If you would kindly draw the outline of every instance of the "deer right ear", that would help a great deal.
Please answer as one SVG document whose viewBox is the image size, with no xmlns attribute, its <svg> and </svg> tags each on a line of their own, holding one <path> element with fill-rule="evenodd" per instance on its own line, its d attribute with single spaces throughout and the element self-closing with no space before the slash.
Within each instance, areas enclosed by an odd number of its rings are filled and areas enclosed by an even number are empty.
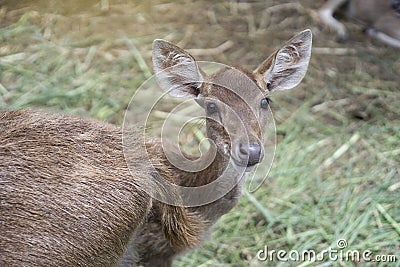
<svg viewBox="0 0 400 267">
<path fill-rule="evenodd" d="M 290 40 L 280 49 L 273 54 L 258 67 L 254 72 L 257 81 L 260 86 L 270 91 L 286 90 L 291 89 L 299 84 L 305 75 L 310 61 L 312 42 L 312 34 L 310 30 L 306 30 L 299 33 Z"/>
<path fill-rule="evenodd" d="M 168 92 L 171 96 L 187 98 L 196 98 L 200 93 L 200 88 L 203 82 L 203 77 L 195 60 L 191 55 L 182 49 L 164 40 L 156 39 L 153 43 L 153 49 L 152 58 L 154 71 L 158 82 L 160 86 L 163 90 Z"/>
</svg>

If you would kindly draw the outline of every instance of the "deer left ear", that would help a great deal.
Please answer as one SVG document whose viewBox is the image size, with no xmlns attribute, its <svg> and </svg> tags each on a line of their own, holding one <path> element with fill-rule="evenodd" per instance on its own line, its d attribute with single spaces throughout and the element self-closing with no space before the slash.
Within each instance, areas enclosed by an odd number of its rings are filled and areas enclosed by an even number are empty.
<svg viewBox="0 0 400 267">
<path fill-rule="evenodd" d="M 153 43 L 153 49 L 152 58 L 155 74 L 158 82 L 161 88 L 172 96 L 187 98 L 197 98 L 200 93 L 200 88 L 204 79 L 202 74 L 194 58 L 189 53 L 178 47 L 164 40 L 156 39 Z"/>
<path fill-rule="evenodd" d="M 311 55 L 312 39 L 312 33 L 310 30 L 306 30 L 301 32 L 288 41 L 284 46 L 273 54 L 258 67 L 254 72 L 254 74 L 260 86 L 265 89 L 271 91 L 286 90 L 291 89 L 299 84 L 304 77 L 307 70 Z"/>
</svg>

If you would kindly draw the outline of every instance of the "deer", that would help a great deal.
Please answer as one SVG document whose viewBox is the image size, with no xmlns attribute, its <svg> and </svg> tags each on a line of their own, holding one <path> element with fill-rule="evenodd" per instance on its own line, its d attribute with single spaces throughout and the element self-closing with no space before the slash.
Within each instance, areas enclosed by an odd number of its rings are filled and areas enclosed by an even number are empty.
<svg viewBox="0 0 400 267">
<path fill-rule="evenodd" d="M 345 40 L 349 37 L 345 26 L 333 17 L 334 12 L 342 5 L 346 2 L 348 2 L 348 16 L 353 19 L 367 26 L 366 27 L 365 32 L 371 36 L 386 44 L 400 49 L 400 0 L 385 0 L 381 1 L 375 0 L 352 0 L 348 1 L 344 0 L 328 0 L 319 10 L 319 16 L 322 22 L 329 27 L 335 30 L 340 40 Z"/>
<path fill-rule="evenodd" d="M 170 266 L 175 257 L 201 244 L 207 236 L 211 226 L 224 214 L 230 211 L 238 201 L 243 191 L 246 174 L 261 162 L 266 152 L 263 148 L 263 124 L 268 123 L 266 114 L 269 110 L 270 94 L 277 91 L 292 89 L 300 83 L 306 73 L 311 55 L 312 35 L 311 30 L 304 30 L 295 36 L 251 72 L 242 68 L 227 68 L 209 77 L 201 70 L 193 57 L 182 49 L 166 41 L 156 39 L 153 44 L 153 64 L 160 87 L 173 96 L 193 99 L 205 110 L 207 135 L 215 144 L 214 154 L 207 152 L 206 157 L 214 157 L 210 165 L 201 171 L 191 172 L 180 169 L 168 161 L 159 140 L 144 138 L 142 125 L 133 125 L 125 132 L 118 126 L 92 119 L 63 114 L 52 114 L 28 109 L 0 111 L 0 232 L 0 266 Z M 158 183 L 158 179 L 181 186 L 197 188 L 209 184 L 213 184 L 211 196 L 220 193 L 221 197 L 213 199 L 204 205 L 184 206 L 192 196 L 182 195 L 179 190 L 168 190 Z M 155 199 L 154 195 L 166 196 L 177 199 L 174 205 Z M 125 145 L 133 148 L 134 153 L 124 153 Z"/>
<path fill-rule="evenodd" d="M 265 152 L 263 146 L 264 132 L 262 126 L 269 123 L 266 116 L 269 111 L 270 95 L 275 92 L 294 88 L 299 84 L 305 75 L 310 61 L 312 42 L 312 34 L 310 30 L 306 30 L 299 33 L 272 54 L 253 71 L 242 68 L 226 67 L 214 74 L 208 75 L 200 69 L 194 58 L 186 51 L 164 40 L 155 40 L 153 44 L 153 67 L 160 87 L 172 96 L 193 99 L 204 109 L 206 115 L 205 122 L 206 134 L 214 143 L 216 147 L 216 153 L 211 149 L 204 155 L 204 159 L 214 158 L 212 162 L 205 168 L 199 171 L 193 172 L 176 167 L 164 158 L 164 163 L 174 173 L 173 177 L 174 183 L 180 186 L 197 188 L 214 182 L 222 176 L 228 180 L 215 183 L 213 191 L 222 191 L 226 192 L 222 197 L 204 205 L 188 207 L 189 211 L 201 217 L 203 221 L 203 240 L 207 239 L 212 225 L 223 215 L 229 212 L 237 203 L 243 191 L 247 173 L 263 160 Z M 155 210 L 146 220 L 128 249 L 120 266 L 160 266 L 165 267 L 172 266 L 172 262 L 177 256 L 187 252 L 189 248 L 177 250 L 170 246 L 168 242 L 160 231 L 161 227 L 159 211 Z M 229 169 L 227 176 L 222 174 Z M 191 158 L 186 153 L 185 158 Z"/>
</svg>

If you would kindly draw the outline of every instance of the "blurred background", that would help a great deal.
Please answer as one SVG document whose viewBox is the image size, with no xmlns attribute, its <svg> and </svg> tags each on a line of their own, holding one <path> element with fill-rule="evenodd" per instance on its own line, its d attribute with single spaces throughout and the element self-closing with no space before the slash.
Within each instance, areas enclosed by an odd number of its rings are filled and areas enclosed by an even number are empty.
<svg viewBox="0 0 400 267">
<path fill-rule="evenodd" d="M 156 38 L 166 39 L 188 50 L 198 59 L 218 62 L 253 69 L 294 34 L 309 27 L 314 33 L 313 54 L 307 75 L 301 84 L 291 91 L 274 94 L 272 106 L 277 127 L 278 144 L 274 163 L 267 179 L 257 191 L 244 195 L 238 206 L 215 225 L 209 241 L 202 247 L 187 254 L 176 262 L 174 266 L 293 266 L 301 263 L 260 262 L 255 256 L 266 244 L 270 249 L 297 250 L 313 249 L 318 252 L 330 247 L 335 248 L 338 239 L 347 239 L 347 249 L 370 250 L 377 254 L 398 255 L 397 263 L 317 262 L 311 266 L 400 266 L 400 51 L 382 44 L 363 34 L 361 26 L 339 14 L 349 31 L 351 37 L 346 42 L 338 43 L 335 34 L 320 23 L 316 11 L 325 1 L 300 0 L 296 1 L 261 0 L 237 1 L 182 1 L 74 0 L 65 1 L 57 0 L 0 0 L 0 109 L 33 108 L 92 117 L 120 125 L 123 120 L 124 111 L 136 89 L 152 75 L 151 60 L 151 43 Z"/>
</svg>

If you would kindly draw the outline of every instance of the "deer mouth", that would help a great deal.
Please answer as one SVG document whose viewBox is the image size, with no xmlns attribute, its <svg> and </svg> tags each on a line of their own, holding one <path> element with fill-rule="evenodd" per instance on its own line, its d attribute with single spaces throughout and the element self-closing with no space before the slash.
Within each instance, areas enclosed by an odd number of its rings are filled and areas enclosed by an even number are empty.
<svg viewBox="0 0 400 267">
<path fill-rule="evenodd" d="M 231 156 L 231 158 L 234 164 L 239 169 L 246 172 L 250 172 L 254 169 L 257 164 L 257 163 L 250 165 L 248 163 L 237 160 L 235 157 Z"/>
</svg>

